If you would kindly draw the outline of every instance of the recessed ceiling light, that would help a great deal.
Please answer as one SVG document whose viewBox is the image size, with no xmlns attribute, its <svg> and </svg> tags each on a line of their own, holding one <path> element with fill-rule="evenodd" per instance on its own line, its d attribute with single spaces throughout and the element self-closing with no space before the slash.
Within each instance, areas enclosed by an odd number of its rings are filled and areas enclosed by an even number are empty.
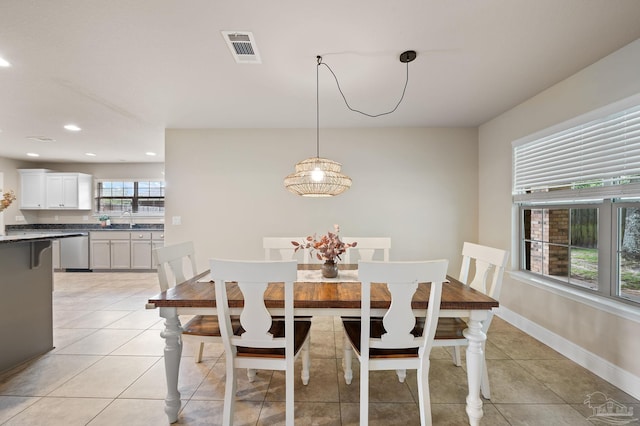
<svg viewBox="0 0 640 426">
<path fill-rule="evenodd" d="M 0 67 L 10 67 L 11 65 L 8 61 L 1 57 L 0 58 Z"/>
<path fill-rule="evenodd" d="M 77 132 L 75 131 L 80 131 L 81 129 L 80 127 L 74 124 L 68 124 L 63 127 L 67 130 Z"/>
<path fill-rule="evenodd" d="M 146 152 L 145 154 L 148 156 L 155 156 L 158 155 L 154 152 Z"/>
<path fill-rule="evenodd" d="M 39 157 L 39 154 L 35 153 L 27 153 L 26 155 L 30 157 Z"/>
<path fill-rule="evenodd" d="M 97 155 L 94 153 L 88 152 L 84 154 L 87 156 L 94 157 Z"/>
</svg>

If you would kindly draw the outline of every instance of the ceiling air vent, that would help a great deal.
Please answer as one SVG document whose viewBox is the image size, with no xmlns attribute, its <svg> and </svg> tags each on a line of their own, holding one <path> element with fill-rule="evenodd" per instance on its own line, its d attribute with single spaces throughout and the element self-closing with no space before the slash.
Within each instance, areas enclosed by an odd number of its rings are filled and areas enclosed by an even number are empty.
<svg viewBox="0 0 640 426">
<path fill-rule="evenodd" d="M 55 139 L 49 137 L 41 136 L 27 136 L 26 138 L 33 141 L 42 142 L 55 142 Z"/>
<path fill-rule="evenodd" d="M 261 60 L 252 32 L 240 31 L 222 31 L 222 34 L 234 58 L 237 63 L 260 64 Z"/>
</svg>

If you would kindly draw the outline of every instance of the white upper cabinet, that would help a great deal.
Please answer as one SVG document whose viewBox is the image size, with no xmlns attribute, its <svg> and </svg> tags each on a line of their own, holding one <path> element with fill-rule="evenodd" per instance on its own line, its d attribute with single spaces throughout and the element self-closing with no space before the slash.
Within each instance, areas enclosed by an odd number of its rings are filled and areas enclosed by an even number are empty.
<svg viewBox="0 0 640 426">
<path fill-rule="evenodd" d="M 46 204 L 48 209 L 91 209 L 91 176 L 79 173 L 48 173 L 46 176 Z"/>
<path fill-rule="evenodd" d="M 19 170 L 21 181 L 21 188 L 19 198 L 21 209 L 44 209 L 45 207 L 46 173 L 49 171 L 45 169 L 25 169 L 23 170 Z"/>
<path fill-rule="evenodd" d="M 92 209 L 92 175 L 80 173 L 65 173 L 49 172 L 43 169 L 32 170 L 24 169 L 20 171 L 21 177 L 21 209 L 65 209 L 88 210 Z"/>
</svg>

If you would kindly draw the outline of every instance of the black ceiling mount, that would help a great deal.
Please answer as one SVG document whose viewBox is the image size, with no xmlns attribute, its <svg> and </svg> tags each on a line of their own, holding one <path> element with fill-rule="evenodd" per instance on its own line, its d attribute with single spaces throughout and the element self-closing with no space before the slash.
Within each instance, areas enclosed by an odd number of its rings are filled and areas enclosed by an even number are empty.
<svg viewBox="0 0 640 426">
<path fill-rule="evenodd" d="M 415 59 L 417 55 L 416 51 L 410 50 L 409 50 L 402 53 L 399 58 L 401 63 L 406 63 L 411 62 Z"/>
</svg>

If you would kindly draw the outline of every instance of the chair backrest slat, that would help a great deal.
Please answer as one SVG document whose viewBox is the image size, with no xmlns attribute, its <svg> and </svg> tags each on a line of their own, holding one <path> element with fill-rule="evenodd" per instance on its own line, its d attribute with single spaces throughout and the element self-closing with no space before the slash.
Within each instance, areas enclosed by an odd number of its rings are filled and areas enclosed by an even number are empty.
<svg viewBox="0 0 640 426">
<path fill-rule="evenodd" d="M 359 257 L 358 261 L 370 261 L 374 260 L 374 256 L 377 251 L 381 252 L 382 261 L 388 262 L 391 245 L 391 238 L 385 237 L 345 237 L 341 240 L 346 243 L 358 242 L 356 247 L 347 249 L 343 259 L 345 264 L 349 264 L 353 262 L 352 257 L 352 252 L 357 252 Z"/>
<path fill-rule="evenodd" d="M 196 270 L 195 251 L 193 243 L 191 241 L 167 246 L 155 248 L 152 252 L 155 266 L 157 270 L 161 291 L 165 291 L 179 283 L 183 282 L 196 275 Z"/>
<path fill-rule="evenodd" d="M 265 251 L 265 260 L 277 260 L 272 258 L 273 251 L 277 251 L 280 257 L 280 260 L 291 260 L 298 259 L 305 264 L 310 262 L 310 254 L 308 249 L 300 249 L 301 255 L 295 252 L 295 247 L 292 243 L 292 241 L 300 243 L 304 241 L 304 237 L 263 237 L 263 247 Z"/>
<path fill-rule="evenodd" d="M 440 308 L 440 301 L 443 282 L 446 278 L 448 260 L 436 260 L 434 261 L 408 262 L 381 262 L 377 261 L 367 262 L 360 261 L 358 265 L 359 277 L 362 284 L 362 332 L 361 353 L 368 353 L 369 347 L 392 349 L 418 347 L 422 351 L 430 351 Z M 371 308 L 371 283 L 385 283 L 391 295 L 391 304 L 383 318 L 383 323 L 386 333 L 379 339 L 369 339 Z M 411 333 L 416 324 L 416 318 L 411 307 L 411 300 L 420 283 L 431 282 L 430 297 L 422 336 L 414 337 Z"/>
<path fill-rule="evenodd" d="M 233 346 L 241 346 L 261 348 L 275 348 L 288 346 L 284 338 L 274 338 L 269 332 L 273 322 L 272 317 L 265 305 L 264 300 L 265 291 L 269 282 L 283 282 L 285 286 L 285 318 L 293 320 L 293 284 L 297 276 L 297 261 L 242 261 L 211 259 L 211 275 L 215 283 L 217 304 L 222 337 Z M 239 336 L 234 336 L 230 326 L 230 318 L 228 302 L 226 295 L 226 282 L 237 282 L 244 299 L 244 306 L 240 315 L 240 323 L 245 332 Z"/>
<path fill-rule="evenodd" d="M 480 245 L 468 242 L 465 242 L 462 249 L 463 261 L 460 275 L 459 277 L 460 281 L 474 289 L 482 292 L 497 300 L 499 299 L 500 292 L 504 273 L 508 260 L 508 252 L 500 249 Z M 475 272 L 473 279 L 469 282 L 469 272 L 472 263 L 474 264 Z"/>
</svg>

